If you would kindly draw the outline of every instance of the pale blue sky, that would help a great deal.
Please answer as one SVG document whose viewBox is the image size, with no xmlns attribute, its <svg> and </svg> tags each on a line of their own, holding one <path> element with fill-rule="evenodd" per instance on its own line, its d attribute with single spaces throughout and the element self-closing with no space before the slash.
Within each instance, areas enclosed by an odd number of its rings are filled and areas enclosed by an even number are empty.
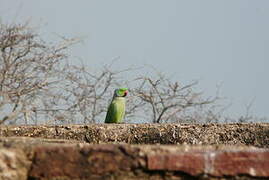
<svg viewBox="0 0 269 180">
<path fill-rule="evenodd" d="M 244 113 L 246 104 L 256 98 L 251 111 L 256 115 L 269 117 L 269 84 L 268 80 L 269 54 L 269 0 L 263 0 L 168 0 L 115 0 L 111 1 L 97 0 L 80 1 L 54 0 L 0 0 L 0 17 L 3 22 L 17 22 L 27 19 L 31 19 L 32 24 L 41 26 L 42 35 L 49 40 L 57 39 L 56 33 L 67 37 L 83 37 L 85 42 L 73 48 L 72 55 L 80 57 L 88 66 L 100 68 L 102 64 L 109 63 L 114 57 L 120 57 L 116 64 L 122 68 L 132 66 L 140 66 L 144 64 L 148 64 L 180 81 L 187 82 L 200 79 L 199 87 L 208 95 L 214 95 L 216 88 L 216 84 L 222 83 L 222 95 L 231 99 L 233 105 L 228 112 L 233 115 L 239 115 Z"/>
</svg>

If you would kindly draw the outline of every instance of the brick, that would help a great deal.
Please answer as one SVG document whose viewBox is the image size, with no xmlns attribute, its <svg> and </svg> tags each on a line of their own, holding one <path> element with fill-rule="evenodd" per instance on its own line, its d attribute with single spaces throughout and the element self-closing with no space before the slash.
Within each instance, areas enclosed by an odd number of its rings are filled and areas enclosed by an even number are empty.
<svg viewBox="0 0 269 180">
<path fill-rule="evenodd" d="M 164 170 L 173 171 L 180 171 L 193 175 L 198 175 L 203 173 L 205 168 L 205 163 L 204 153 L 202 152 L 193 152 L 189 151 L 191 152 L 177 153 L 156 154 L 146 156 L 147 157 L 148 163 L 148 169 L 151 170 L 159 170 L 166 171 Z"/>
<path fill-rule="evenodd" d="M 212 175 L 217 176 L 222 176 L 226 175 L 233 176 L 242 174 L 247 175 L 260 177 L 264 177 L 269 176 L 269 151 L 267 150 L 263 150 L 255 149 L 257 150 L 247 151 L 234 151 L 218 152 L 215 157 L 212 167 L 213 172 Z"/>
<path fill-rule="evenodd" d="M 116 174 L 121 171 L 130 171 L 134 167 L 138 165 L 136 161 L 130 155 L 135 152 L 128 152 L 128 147 L 124 147 L 113 145 L 108 145 L 86 146 L 81 148 L 76 146 L 68 145 L 70 146 L 41 146 L 35 148 L 34 156 L 30 173 L 29 172 L 30 177 L 37 178 L 41 178 L 48 179 L 56 177 L 67 177 L 71 179 L 82 178 L 91 178 L 96 176 L 101 177 L 107 174 Z"/>
</svg>

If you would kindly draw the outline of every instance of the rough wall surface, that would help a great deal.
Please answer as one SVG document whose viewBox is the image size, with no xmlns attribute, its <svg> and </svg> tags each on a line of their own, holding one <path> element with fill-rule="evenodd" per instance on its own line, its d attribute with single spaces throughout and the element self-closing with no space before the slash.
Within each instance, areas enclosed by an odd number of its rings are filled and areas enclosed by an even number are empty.
<svg viewBox="0 0 269 180">
<path fill-rule="evenodd" d="M 159 125 L 151 124 L 111 124 L 109 125 L 99 124 L 84 126 L 80 125 L 60 126 L 0 126 L 0 179 L 10 179 L 47 180 L 51 179 L 58 180 L 68 180 L 75 179 L 79 180 L 94 179 L 122 180 L 147 179 L 153 180 L 184 179 L 210 179 L 214 180 L 229 179 L 269 179 L 269 124 L 216 124 L 202 125 L 168 124 Z"/>
<path fill-rule="evenodd" d="M 185 145 L 181 146 L 163 145 L 144 145 L 112 144 L 102 144 L 70 143 L 66 142 L 62 143 L 52 143 L 45 141 L 34 142 L 29 137 L 30 147 L 24 137 L 25 144 L 15 144 L 21 138 L 12 138 L 8 144 L 1 142 L 0 161 L 0 179 L 12 179 L 16 180 L 27 179 L 40 179 L 44 180 L 55 179 L 63 179 L 67 180 L 76 179 L 80 180 L 91 179 L 128 180 L 141 179 L 157 179 L 161 180 L 174 179 L 217 179 L 268 179 L 269 175 L 269 149 L 265 149 L 252 147 L 226 146 L 195 146 Z"/>
<path fill-rule="evenodd" d="M 181 147 L 166 146 L 160 147 L 152 145 L 147 147 L 124 145 L 101 145 L 67 146 L 61 146 L 39 147 L 35 148 L 35 153 L 32 166 L 29 175 L 33 178 L 44 178 L 49 179 L 55 177 L 64 177 L 74 179 L 78 178 L 85 179 L 95 178 L 98 179 L 150 179 L 156 176 L 159 179 L 166 179 L 170 178 L 177 179 L 182 179 L 183 177 L 204 178 L 213 177 L 217 179 L 230 176 L 239 178 L 243 174 L 245 178 L 265 177 L 269 177 L 269 150 L 252 148 L 253 149 L 236 149 L 232 147 L 221 149 L 212 148 L 190 147 L 189 146 Z M 227 163 L 222 164 L 223 160 Z"/>
<path fill-rule="evenodd" d="M 60 139 L 73 140 L 91 143 L 115 143 L 144 144 L 183 144 L 206 145 L 226 144 L 227 145 L 250 145 L 258 147 L 269 147 L 269 124 L 265 123 L 259 123 L 241 124 L 237 123 L 235 124 L 159 124 L 106 124 L 78 125 L 52 126 L 0 126 L 0 136 L 4 137 L 17 136 L 36 137 L 52 139 Z"/>
<path fill-rule="evenodd" d="M 21 150 L 9 149 L 0 149 L 0 180 L 22 180 L 27 179 L 28 175 L 28 171 L 30 167 L 30 160 L 26 158 L 26 154 L 24 154 Z"/>
</svg>

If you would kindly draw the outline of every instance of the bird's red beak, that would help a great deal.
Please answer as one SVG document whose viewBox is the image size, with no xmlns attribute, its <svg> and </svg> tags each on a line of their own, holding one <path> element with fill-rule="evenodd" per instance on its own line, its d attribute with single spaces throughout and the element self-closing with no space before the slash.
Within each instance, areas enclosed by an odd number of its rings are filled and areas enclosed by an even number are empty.
<svg viewBox="0 0 269 180">
<path fill-rule="evenodd" d="M 124 93 L 124 97 L 127 96 L 128 93 L 127 89 Z"/>
</svg>

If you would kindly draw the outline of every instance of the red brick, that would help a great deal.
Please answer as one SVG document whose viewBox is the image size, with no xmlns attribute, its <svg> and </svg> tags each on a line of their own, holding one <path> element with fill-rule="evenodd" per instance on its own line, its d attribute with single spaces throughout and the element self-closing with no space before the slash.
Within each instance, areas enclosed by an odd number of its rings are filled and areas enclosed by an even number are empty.
<svg viewBox="0 0 269 180">
<path fill-rule="evenodd" d="M 227 175 L 232 176 L 242 174 L 261 177 L 269 176 L 269 151 L 261 150 L 256 149 L 258 150 L 248 151 L 232 151 L 220 152 L 216 154 L 214 161 L 212 165 L 212 171 L 213 169 L 212 175 L 216 176 L 220 176 Z"/>
<path fill-rule="evenodd" d="M 106 145 L 99 145 L 97 146 L 88 146 L 81 148 L 74 146 L 50 146 L 48 147 L 42 146 L 35 148 L 35 152 L 31 170 L 29 174 L 31 177 L 40 178 L 65 177 L 74 178 L 87 178 L 91 177 L 95 175 L 102 176 L 106 174 L 112 173 L 116 173 L 120 171 L 126 171 L 130 170 L 137 165 L 136 159 L 135 161 L 127 153 L 127 148 L 124 153 L 120 150 L 120 146 Z"/>
<path fill-rule="evenodd" d="M 166 171 L 164 170 L 175 171 L 180 171 L 193 175 L 198 175 L 204 172 L 205 166 L 204 167 L 205 163 L 204 153 L 200 152 L 193 152 L 189 151 L 191 152 L 177 153 L 157 154 L 148 155 L 147 159 L 148 161 L 148 169 L 151 170 L 161 170 Z"/>
</svg>

